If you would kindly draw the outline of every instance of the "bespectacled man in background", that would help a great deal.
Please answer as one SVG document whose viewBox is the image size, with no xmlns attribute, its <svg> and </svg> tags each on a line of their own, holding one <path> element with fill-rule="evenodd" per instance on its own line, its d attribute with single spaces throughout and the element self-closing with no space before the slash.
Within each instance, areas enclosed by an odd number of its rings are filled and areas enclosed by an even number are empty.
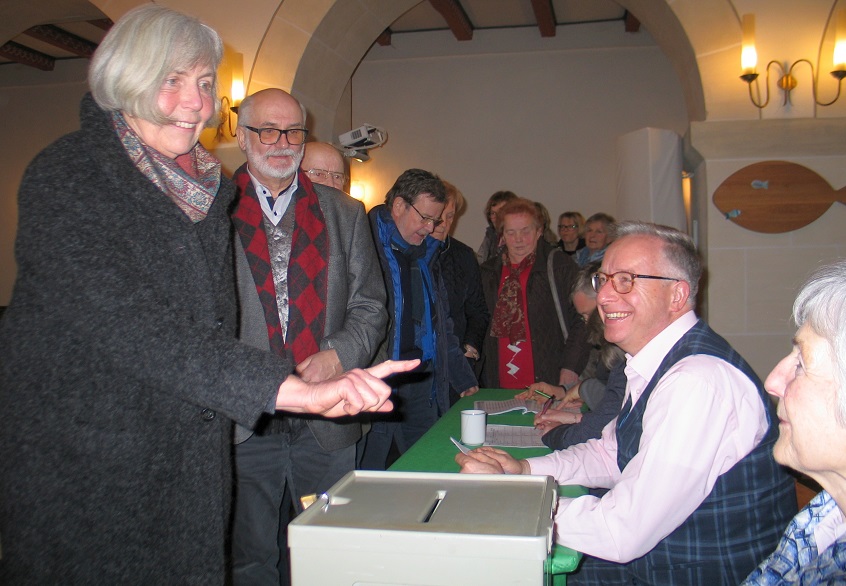
<svg viewBox="0 0 846 586">
<path fill-rule="evenodd" d="M 359 444 L 359 468 L 381 470 L 390 465 L 389 454 L 402 454 L 426 432 L 449 407 L 449 384 L 460 394 L 472 394 L 478 391 L 478 382 L 453 331 L 453 323 L 449 315 L 448 299 L 438 260 L 442 242 L 430 236 L 443 222 L 442 215 L 447 200 L 444 183 L 436 176 L 426 170 L 410 169 L 400 175 L 386 196 L 385 203 L 370 210 L 369 216 L 388 296 L 388 336 L 383 345 L 385 355 L 393 357 L 412 357 L 421 359 L 421 365 L 413 371 L 385 380 L 394 390 L 395 411 L 385 417 L 373 417 L 371 430 Z"/>
<path fill-rule="evenodd" d="M 304 145 L 304 153 L 301 165 L 301 169 L 305 171 L 312 182 L 328 186 L 343 191 L 347 180 L 344 158 L 337 148 L 326 142 L 311 142 Z"/>
</svg>

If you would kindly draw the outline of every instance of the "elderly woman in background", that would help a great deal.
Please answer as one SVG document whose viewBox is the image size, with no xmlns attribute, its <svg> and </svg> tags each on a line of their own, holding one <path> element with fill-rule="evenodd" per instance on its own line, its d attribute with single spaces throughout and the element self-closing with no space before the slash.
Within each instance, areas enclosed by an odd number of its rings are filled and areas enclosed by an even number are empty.
<svg viewBox="0 0 846 586">
<path fill-rule="evenodd" d="M 585 246 L 575 254 L 574 259 L 579 266 L 583 267 L 591 263 L 600 261 L 604 258 L 605 251 L 608 246 L 614 239 L 614 231 L 613 231 L 615 220 L 612 216 L 601 212 L 592 215 L 587 220 L 585 224 L 585 235 L 584 233 Z"/>
<path fill-rule="evenodd" d="M 222 584 L 226 582 L 225 538 L 229 519 L 233 420 L 251 427 L 262 413 L 278 409 L 335 416 L 390 408 L 388 387 L 378 379 L 417 362 L 387 364 L 314 385 L 295 377 L 291 361 L 235 341 L 236 312 L 228 210 L 235 194 L 232 184 L 221 177 L 219 162 L 197 143 L 201 131 L 217 117 L 216 74 L 223 48 L 219 35 L 196 19 L 149 3 L 124 15 L 104 38 L 90 63 L 90 94 L 81 101 L 81 130 L 61 138 L 35 158 L 25 174 L 19 193 L 20 220 L 16 248 L 19 270 L 13 298 L 0 326 L 0 528 L 3 539 L 0 584 Z"/>
<path fill-rule="evenodd" d="M 557 229 L 560 237 L 558 244 L 559 248 L 566 253 L 572 256 L 585 247 L 585 242 L 583 236 L 585 221 L 581 213 L 574 211 L 568 211 L 563 213 L 559 216 Z"/>
<path fill-rule="evenodd" d="M 483 376 L 482 387 L 523 389 L 537 381 L 551 381 L 568 386 L 576 384 L 589 356 L 590 347 L 586 340 L 585 324 L 570 301 L 570 293 L 578 268 L 568 256 L 542 238 L 542 218 L 534 202 L 517 197 L 499 210 L 500 230 L 505 246 L 504 252 L 481 265 L 482 286 L 492 319 L 489 334 L 485 339 Z"/>
<path fill-rule="evenodd" d="M 794 338 L 792 352 L 775 367 L 765 382 L 765 389 L 778 399 L 779 437 L 773 449 L 775 460 L 813 478 L 823 489 L 790 523 L 777 548 L 744 582 L 744 586 L 802 584 L 846 584 L 846 421 L 846 297 L 843 292 L 846 281 L 846 259 L 817 270 L 803 286 L 794 304 L 793 318 L 798 330 Z"/>
<path fill-rule="evenodd" d="M 510 191 L 499 191 L 491 195 L 486 205 L 484 212 L 487 224 L 485 234 L 482 242 L 477 252 L 477 259 L 480 264 L 498 255 L 501 250 L 498 213 L 500 209 L 509 201 L 516 198 L 516 194 Z"/>
<path fill-rule="evenodd" d="M 452 237 L 450 233 L 456 216 L 462 212 L 466 204 L 463 195 L 453 184 L 442 180 L 446 190 L 447 202 L 441 215 L 442 223 L 434 228 L 431 236 L 444 243 L 439 258 L 441 271 L 448 297 L 450 316 L 453 322 L 453 330 L 465 355 L 478 376 L 477 364 L 490 317 L 481 286 L 480 270 L 473 249 Z M 451 403 L 458 399 L 459 393 L 454 389 L 450 389 Z"/>
</svg>

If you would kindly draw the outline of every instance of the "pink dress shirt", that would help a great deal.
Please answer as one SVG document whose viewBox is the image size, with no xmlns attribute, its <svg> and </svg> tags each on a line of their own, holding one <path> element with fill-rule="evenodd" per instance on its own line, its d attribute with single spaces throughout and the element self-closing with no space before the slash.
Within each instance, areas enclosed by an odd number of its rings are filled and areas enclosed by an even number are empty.
<svg viewBox="0 0 846 586">
<path fill-rule="evenodd" d="M 601 498 L 590 496 L 560 499 L 555 517 L 557 543 L 611 562 L 625 563 L 642 556 L 680 525 L 707 497 L 719 476 L 748 454 L 761 441 L 767 430 L 765 409 L 753 383 L 737 369 L 720 359 L 706 355 L 688 356 L 673 365 L 652 391 L 643 419 L 643 431 L 638 452 L 621 474 L 617 464 L 616 418 L 605 427 L 601 437 L 543 457 L 528 459 L 532 474 L 552 476 L 560 483 L 612 489 Z M 691 310 L 668 326 L 634 356 L 627 355 L 626 373 L 628 380 L 626 395 L 637 402 L 666 354 L 698 320 Z"/>
</svg>

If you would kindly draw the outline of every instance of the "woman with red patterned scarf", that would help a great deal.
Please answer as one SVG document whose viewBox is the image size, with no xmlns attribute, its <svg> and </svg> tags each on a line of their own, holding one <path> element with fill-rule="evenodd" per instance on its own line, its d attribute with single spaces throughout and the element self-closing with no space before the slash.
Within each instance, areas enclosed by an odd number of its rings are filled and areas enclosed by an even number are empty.
<svg viewBox="0 0 846 586">
<path fill-rule="evenodd" d="M 542 238 L 543 221 L 533 201 L 518 198 L 508 202 L 499 212 L 500 230 L 505 246 L 503 252 L 482 265 L 482 286 L 492 319 L 484 344 L 484 368 L 481 383 L 483 387 L 522 389 L 538 381 L 570 386 L 578 381 L 579 374 L 586 365 L 590 350 L 586 337 L 585 324 L 571 303 L 569 296 L 578 268 L 571 258 Z"/>
</svg>

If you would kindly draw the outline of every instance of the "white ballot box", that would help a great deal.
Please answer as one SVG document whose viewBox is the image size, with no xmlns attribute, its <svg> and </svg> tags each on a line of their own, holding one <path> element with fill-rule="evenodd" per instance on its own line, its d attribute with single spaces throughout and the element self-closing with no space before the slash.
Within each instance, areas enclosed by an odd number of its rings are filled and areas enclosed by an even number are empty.
<svg viewBox="0 0 846 586">
<path fill-rule="evenodd" d="M 288 530 L 292 578 L 294 586 L 336 585 L 375 586 L 397 585 L 414 586 L 496 584 L 543 584 L 544 564 L 552 545 L 554 508 L 557 502 L 557 486 L 551 478 L 541 476 L 355 471 L 348 474 L 290 524 Z"/>
</svg>

